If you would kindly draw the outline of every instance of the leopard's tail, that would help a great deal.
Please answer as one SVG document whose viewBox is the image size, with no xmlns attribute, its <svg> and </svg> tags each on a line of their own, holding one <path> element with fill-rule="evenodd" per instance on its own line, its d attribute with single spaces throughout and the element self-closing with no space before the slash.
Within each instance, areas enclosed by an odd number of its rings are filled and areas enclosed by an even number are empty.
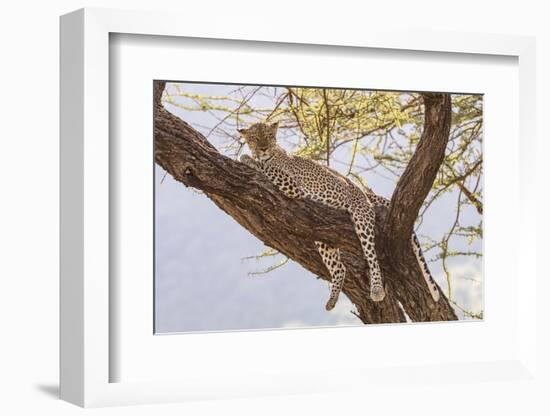
<svg viewBox="0 0 550 416">
<path fill-rule="evenodd" d="M 438 287 L 431 274 L 426 261 L 423 254 L 421 247 L 417 238 L 413 232 L 411 239 L 412 247 L 418 262 L 420 268 L 427 285 L 430 291 L 432 297 L 435 302 L 438 302 L 440 297 L 440 292 Z"/>
</svg>

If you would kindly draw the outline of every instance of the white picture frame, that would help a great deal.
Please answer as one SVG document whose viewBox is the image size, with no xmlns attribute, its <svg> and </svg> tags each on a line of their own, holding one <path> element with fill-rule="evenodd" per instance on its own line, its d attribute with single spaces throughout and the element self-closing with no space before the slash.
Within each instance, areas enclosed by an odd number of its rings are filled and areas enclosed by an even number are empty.
<svg viewBox="0 0 550 416">
<path fill-rule="evenodd" d="M 512 36 L 465 33 L 433 33 L 429 31 L 405 31 L 399 28 L 353 28 L 329 34 L 320 28 L 304 31 L 294 27 L 281 32 L 278 25 L 265 23 L 251 28 L 246 35 L 234 33 L 234 25 L 221 21 L 213 28 L 194 22 L 176 14 L 98 9 L 83 9 L 61 17 L 61 368 L 61 398 L 81 406 L 98 406 L 190 400 L 199 398 L 244 397 L 257 395 L 333 391 L 390 380 L 388 373 L 406 380 L 410 370 L 396 368 L 365 369 L 334 368 L 331 377 L 321 379 L 314 371 L 297 374 L 283 373 L 253 380 L 241 380 L 233 374 L 219 374 L 215 382 L 210 378 L 196 376 L 178 381 L 112 382 L 110 367 L 117 358 L 110 348 L 110 311 L 113 307 L 109 292 L 109 236 L 110 232 L 109 203 L 109 86 L 109 35 L 115 33 L 158 36 L 273 42 L 283 44 L 329 45 L 336 47 L 372 48 L 462 54 L 504 55 L 517 58 L 519 69 L 519 136 L 521 140 L 518 161 L 521 168 L 519 181 L 520 213 L 534 212 L 534 184 L 530 179 L 535 171 L 535 43 L 533 38 Z M 517 309 L 513 313 L 518 326 L 514 352 L 497 360 L 460 363 L 450 361 L 427 365 L 420 361 L 415 369 L 415 377 L 433 382 L 441 370 L 452 370 L 454 377 L 475 382 L 485 379 L 525 380 L 536 375 L 536 289 L 535 250 L 529 250 L 535 240 L 536 220 L 533 215 L 519 215 L 517 264 L 522 268 L 522 283 L 517 292 Z M 414 329 L 408 329 L 409 336 L 414 336 Z"/>
</svg>

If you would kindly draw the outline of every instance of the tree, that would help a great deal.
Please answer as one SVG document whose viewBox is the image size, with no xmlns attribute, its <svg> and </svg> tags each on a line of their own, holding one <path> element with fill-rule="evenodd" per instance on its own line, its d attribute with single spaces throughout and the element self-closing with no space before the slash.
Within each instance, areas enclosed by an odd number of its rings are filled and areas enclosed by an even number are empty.
<svg viewBox="0 0 550 416">
<path fill-rule="evenodd" d="M 433 301 L 408 243 L 415 221 L 443 163 L 451 126 L 451 97 L 447 94 L 421 94 L 424 108 L 424 128 L 415 150 L 397 184 L 389 209 L 379 208 L 377 212 L 376 246 L 380 264 L 388 289 L 387 295 L 383 302 L 375 303 L 369 300 L 368 268 L 362 254 L 361 248 L 348 215 L 308 200 L 290 200 L 282 194 L 261 174 L 238 162 L 219 153 L 202 134 L 164 108 L 161 99 L 166 83 L 157 81 L 154 88 L 155 122 L 155 161 L 178 181 L 183 184 L 200 190 L 220 208 L 268 246 L 287 256 L 323 279 L 330 280 L 313 243 L 317 240 L 324 241 L 341 248 L 343 260 L 347 268 L 346 282 L 343 291 L 357 309 L 357 316 L 365 323 L 402 322 L 406 320 L 404 312 L 414 321 L 436 321 L 458 319 L 444 295 L 436 305 Z"/>
</svg>

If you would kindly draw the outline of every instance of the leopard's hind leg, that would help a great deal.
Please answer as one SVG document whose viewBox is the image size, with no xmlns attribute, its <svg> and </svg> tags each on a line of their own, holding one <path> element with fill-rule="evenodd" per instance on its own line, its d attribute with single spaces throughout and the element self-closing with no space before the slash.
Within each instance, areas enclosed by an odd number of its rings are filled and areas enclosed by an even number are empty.
<svg viewBox="0 0 550 416">
<path fill-rule="evenodd" d="M 320 255 L 331 277 L 330 290 L 330 296 L 325 307 L 327 311 L 333 309 L 337 302 L 340 293 L 343 287 L 346 271 L 345 267 L 340 258 L 340 252 L 338 248 L 334 248 L 322 242 L 316 241 L 315 244 Z"/>
<path fill-rule="evenodd" d="M 369 201 L 363 193 L 356 195 L 348 209 L 354 224 L 355 230 L 361 244 L 363 252 L 369 268 L 370 274 L 370 291 L 371 299 L 376 302 L 382 301 L 385 297 L 385 290 L 383 284 L 382 276 L 375 248 L 375 212 L 373 204 Z"/>
</svg>

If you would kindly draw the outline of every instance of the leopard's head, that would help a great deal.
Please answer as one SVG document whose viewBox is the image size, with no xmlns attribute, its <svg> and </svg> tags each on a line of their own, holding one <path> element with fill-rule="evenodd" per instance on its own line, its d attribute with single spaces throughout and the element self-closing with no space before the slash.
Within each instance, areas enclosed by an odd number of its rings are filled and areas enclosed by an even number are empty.
<svg viewBox="0 0 550 416">
<path fill-rule="evenodd" d="M 248 129 L 239 129 L 238 131 L 246 141 L 251 151 L 253 158 L 260 161 L 267 159 L 271 156 L 273 151 L 277 148 L 276 135 L 278 127 L 278 123 L 276 122 L 271 124 L 259 123 L 252 124 Z"/>
</svg>

